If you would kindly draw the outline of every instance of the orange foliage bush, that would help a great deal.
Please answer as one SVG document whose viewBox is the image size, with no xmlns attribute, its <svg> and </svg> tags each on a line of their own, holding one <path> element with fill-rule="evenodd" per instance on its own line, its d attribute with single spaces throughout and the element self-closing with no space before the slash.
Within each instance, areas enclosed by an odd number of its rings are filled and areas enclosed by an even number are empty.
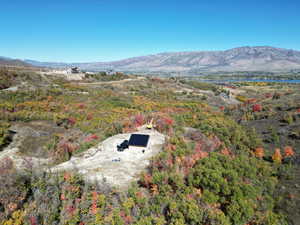
<svg viewBox="0 0 300 225">
<path fill-rule="evenodd" d="M 257 147 L 259 148 L 256 148 L 254 153 L 256 157 L 261 158 L 265 157 L 264 156 L 264 149 L 261 147 Z"/>
<path fill-rule="evenodd" d="M 284 157 L 290 157 L 295 155 L 295 153 L 292 147 L 290 146 L 286 146 L 284 149 Z"/>
<path fill-rule="evenodd" d="M 60 197 L 61 200 L 66 200 L 66 196 L 62 193 Z"/>
<path fill-rule="evenodd" d="M 90 210 L 92 214 L 95 214 L 93 215 L 97 214 L 98 209 L 97 204 L 98 193 L 95 191 L 93 191 L 92 194 L 92 205 Z"/>
<path fill-rule="evenodd" d="M 281 152 L 279 148 L 276 148 L 274 153 L 272 157 L 273 161 L 279 163 L 281 163 L 282 159 L 282 157 Z"/>
<path fill-rule="evenodd" d="M 253 99 L 248 99 L 246 103 L 248 104 L 252 104 L 258 101 L 256 100 L 258 99 L 251 98 Z"/>
<path fill-rule="evenodd" d="M 93 134 L 88 136 L 84 139 L 84 142 L 90 142 L 94 140 L 97 140 L 99 137 L 97 135 Z"/>
<path fill-rule="evenodd" d="M 229 149 L 225 147 L 225 148 L 222 149 L 221 152 L 224 156 L 225 155 L 230 156 L 232 153 Z"/>
</svg>

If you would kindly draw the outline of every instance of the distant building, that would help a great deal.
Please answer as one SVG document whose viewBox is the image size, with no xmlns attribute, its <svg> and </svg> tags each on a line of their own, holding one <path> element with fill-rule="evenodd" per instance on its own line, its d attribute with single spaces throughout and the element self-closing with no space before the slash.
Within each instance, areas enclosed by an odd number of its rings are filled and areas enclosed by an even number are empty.
<svg viewBox="0 0 300 225">
<path fill-rule="evenodd" d="M 71 69 L 71 73 L 74 74 L 80 73 L 80 69 L 77 67 L 72 67 Z"/>
<path fill-rule="evenodd" d="M 114 75 L 115 74 L 114 70 L 110 69 L 108 70 L 107 70 L 106 74 L 109 75 Z"/>
</svg>

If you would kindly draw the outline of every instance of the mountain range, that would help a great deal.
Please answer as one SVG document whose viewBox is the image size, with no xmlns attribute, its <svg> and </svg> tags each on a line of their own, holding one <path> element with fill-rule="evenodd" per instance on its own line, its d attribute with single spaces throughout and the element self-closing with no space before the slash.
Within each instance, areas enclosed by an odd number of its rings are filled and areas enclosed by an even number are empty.
<svg viewBox="0 0 300 225">
<path fill-rule="evenodd" d="M 5 57 L 0 57 L 0 66 L 10 66 L 25 67 L 31 66 L 31 64 L 29 64 L 21 60 L 17 59 L 13 59 Z"/>
<path fill-rule="evenodd" d="M 83 70 L 99 71 L 111 69 L 118 71 L 131 72 L 158 73 L 171 73 L 194 74 L 205 72 L 226 72 L 249 71 L 261 71 L 276 72 L 296 70 L 300 70 L 300 51 L 288 49 L 278 48 L 267 46 L 263 46 L 247 47 L 240 47 L 222 51 L 200 51 L 178 52 L 173 52 L 130 58 L 122 60 L 109 62 L 74 63 L 41 62 L 30 60 L 26 60 L 23 62 L 36 66 L 43 67 L 62 68 L 74 66 L 78 66 Z"/>
</svg>

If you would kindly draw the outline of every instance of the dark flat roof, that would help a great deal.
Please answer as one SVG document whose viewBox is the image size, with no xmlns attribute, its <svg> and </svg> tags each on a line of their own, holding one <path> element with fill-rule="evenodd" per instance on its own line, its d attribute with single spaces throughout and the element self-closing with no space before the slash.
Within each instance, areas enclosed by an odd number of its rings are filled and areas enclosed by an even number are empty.
<svg viewBox="0 0 300 225">
<path fill-rule="evenodd" d="M 130 146 L 147 147 L 150 136 L 149 135 L 137 134 L 132 134 L 129 140 L 129 146 Z"/>
</svg>

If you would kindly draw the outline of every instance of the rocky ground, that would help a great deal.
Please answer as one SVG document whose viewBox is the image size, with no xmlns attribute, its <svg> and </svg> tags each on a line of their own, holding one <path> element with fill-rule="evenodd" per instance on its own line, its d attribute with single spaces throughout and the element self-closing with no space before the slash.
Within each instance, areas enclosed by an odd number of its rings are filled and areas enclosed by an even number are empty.
<svg viewBox="0 0 300 225">
<path fill-rule="evenodd" d="M 147 148 L 134 151 L 128 149 L 123 152 L 117 152 L 117 146 L 125 140 L 129 140 L 131 133 L 127 133 L 115 135 L 109 138 L 79 155 L 72 157 L 69 161 L 52 167 L 53 160 L 46 150 L 45 145 L 50 141 L 53 134 L 58 133 L 63 133 L 68 132 L 64 129 L 56 126 L 50 123 L 40 121 L 36 121 L 25 124 L 16 124 L 9 128 L 12 135 L 12 142 L 0 152 L 0 161 L 8 157 L 13 160 L 16 166 L 21 170 L 29 166 L 33 168 L 39 169 L 43 168 L 52 172 L 65 171 L 76 171 L 82 174 L 88 181 L 106 184 L 112 186 L 127 187 L 149 164 L 149 160 L 161 150 L 165 142 L 166 137 L 162 134 L 154 130 L 148 130 L 144 127 L 140 128 L 138 133 L 151 135 Z"/>
<path fill-rule="evenodd" d="M 73 157 L 68 161 L 58 165 L 50 169 L 52 172 L 63 171 L 76 171 L 83 175 L 88 180 L 92 182 L 97 182 L 101 185 L 107 184 L 111 186 L 126 187 L 137 178 L 140 173 L 149 165 L 149 160 L 161 150 L 165 142 L 165 136 L 162 134 L 154 130 L 148 130 L 144 128 L 140 128 L 138 134 L 145 134 L 150 135 L 149 142 L 147 148 L 142 148 L 134 150 L 130 149 L 126 149 L 122 152 L 117 151 L 117 145 L 121 144 L 125 140 L 129 140 L 132 133 L 128 133 L 115 135 L 98 144 L 97 146 L 90 149 L 85 152 L 81 156 Z"/>
</svg>

